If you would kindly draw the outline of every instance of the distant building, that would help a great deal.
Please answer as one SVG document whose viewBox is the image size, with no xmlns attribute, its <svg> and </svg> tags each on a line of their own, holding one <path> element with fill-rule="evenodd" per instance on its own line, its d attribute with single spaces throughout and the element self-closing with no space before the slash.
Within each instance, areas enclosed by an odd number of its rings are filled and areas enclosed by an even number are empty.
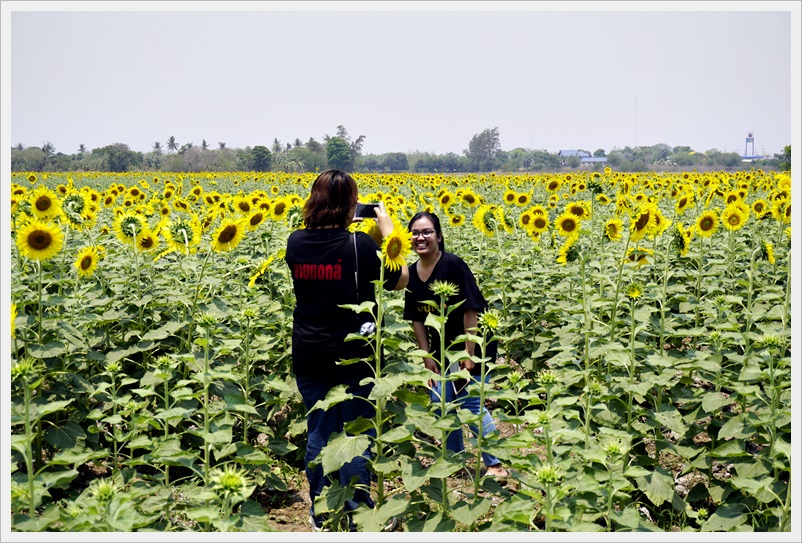
<svg viewBox="0 0 802 543">
<path fill-rule="evenodd" d="M 556 156 L 563 158 L 562 163 L 563 167 L 565 164 L 565 158 L 576 156 L 580 158 L 580 164 L 607 163 L 607 157 L 592 157 L 589 152 L 580 150 L 560 150 Z"/>
</svg>

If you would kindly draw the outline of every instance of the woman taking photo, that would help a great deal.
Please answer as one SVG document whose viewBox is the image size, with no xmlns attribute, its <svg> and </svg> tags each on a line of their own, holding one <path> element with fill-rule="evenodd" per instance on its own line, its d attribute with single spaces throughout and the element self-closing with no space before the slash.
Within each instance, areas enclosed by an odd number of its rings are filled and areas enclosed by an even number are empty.
<svg viewBox="0 0 802 543">
<path fill-rule="evenodd" d="M 346 228 L 353 222 L 358 199 L 357 185 L 351 175 L 338 170 L 329 170 L 320 174 L 314 182 L 303 212 L 305 228 L 293 232 L 288 238 L 285 258 L 292 274 L 295 302 L 292 338 L 292 368 L 307 411 L 308 438 L 305 456 L 305 463 L 311 498 L 310 522 L 314 530 L 322 529 L 325 518 L 314 513 L 314 500 L 329 482 L 320 464 L 310 467 L 332 435 L 343 431 L 344 424 L 362 417 L 370 419 L 374 416 L 373 406 L 367 400 L 373 384 L 358 385 L 363 378 L 374 376 L 371 345 L 364 341 L 345 341 L 346 335 L 364 330 L 364 335 L 372 334 L 370 317 L 339 306 L 375 300 L 373 281 L 380 279 L 381 263 L 376 242 L 364 232 L 349 233 Z M 370 475 L 367 465 L 369 451 L 341 467 L 337 475 L 340 485 L 347 487 L 356 476 L 357 487 L 353 499 L 346 501 L 346 511 L 353 511 L 361 502 L 373 508 L 370 492 Z M 346 385 L 354 398 L 336 404 L 324 410 L 311 408 L 337 385 Z M 408 284 L 408 272 L 405 265 L 398 270 L 384 269 L 384 289 L 401 290 Z M 393 231 L 393 221 L 380 206 L 376 211 L 376 225 L 384 238 Z M 337 361 L 358 358 L 363 361 L 347 365 L 338 365 Z"/>
</svg>

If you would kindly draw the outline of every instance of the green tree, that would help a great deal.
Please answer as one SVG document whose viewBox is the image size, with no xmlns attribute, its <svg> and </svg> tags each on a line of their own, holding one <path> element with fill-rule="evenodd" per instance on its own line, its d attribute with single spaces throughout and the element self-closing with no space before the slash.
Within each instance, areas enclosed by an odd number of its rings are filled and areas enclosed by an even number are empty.
<svg viewBox="0 0 802 543">
<path fill-rule="evenodd" d="M 743 159 L 739 153 L 735 152 L 731 152 L 727 153 L 720 153 L 716 159 L 718 163 L 722 166 L 727 169 L 731 169 L 736 167 L 740 165 Z"/>
<path fill-rule="evenodd" d="M 605 153 L 604 149 L 603 149 L 600 148 L 593 152 L 593 157 L 602 158 L 606 156 Z"/>
<path fill-rule="evenodd" d="M 405 153 L 395 152 L 397 153 L 389 153 L 384 159 L 381 165 L 383 171 L 397 172 L 409 170 L 409 166 L 408 159 Z"/>
<path fill-rule="evenodd" d="M 783 150 L 783 153 L 776 157 L 780 159 L 779 169 L 782 171 L 791 171 L 791 145 L 786 145 Z"/>
<path fill-rule="evenodd" d="M 162 152 L 162 146 L 160 142 L 156 140 L 152 146 L 153 153 L 157 156 L 160 156 Z"/>
<path fill-rule="evenodd" d="M 271 149 L 272 149 L 272 152 L 276 153 L 280 153 L 282 149 L 282 146 L 280 141 L 278 138 L 274 138 Z"/>
<path fill-rule="evenodd" d="M 176 151 L 179 147 L 179 146 L 174 136 L 170 136 L 168 139 L 166 144 L 169 151 Z"/>
<path fill-rule="evenodd" d="M 98 149 L 93 149 L 92 154 L 102 157 L 104 169 L 111 172 L 124 172 L 129 171 L 132 167 L 140 164 L 142 159 L 140 154 L 131 150 L 127 144 L 119 143 L 115 143 Z"/>
<path fill-rule="evenodd" d="M 473 136 L 468 145 L 468 149 L 463 151 L 473 171 L 491 171 L 495 166 L 495 159 L 500 149 L 499 134 L 498 127 L 487 129 Z"/>
<path fill-rule="evenodd" d="M 255 146 L 251 151 L 251 157 L 252 159 L 251 163 L 253 171 L 257 171 L 261 172 L 270 171 L 273 160 L 272 152 L 266 146 Z"/>
<path fill-rule="evenodd" d="M 345 171 L 353 171 L 354 161 L 351 152 L 351 148 L 346 140 L 337 136 L 329 138 L 325 145 L 327 162 L 330 168 L 339 169 Z"/>
</svg>

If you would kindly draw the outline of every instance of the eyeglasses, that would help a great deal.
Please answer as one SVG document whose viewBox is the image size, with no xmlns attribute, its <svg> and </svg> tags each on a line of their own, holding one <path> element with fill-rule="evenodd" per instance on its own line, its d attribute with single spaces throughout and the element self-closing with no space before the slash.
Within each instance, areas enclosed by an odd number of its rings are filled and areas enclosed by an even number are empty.
<svg viewBox="0 0 802 543">
<path fill-rule="evenodd" d="M 412 229 L 411 234 L 413 238 L 416 238 L 422 235 L 423 237 L 427 238 L 432 237 L 435 233 L 435 231 L 430 229 L 425 229 L 427 230 L 419 231 L 413 230 Z"/>
</svg>

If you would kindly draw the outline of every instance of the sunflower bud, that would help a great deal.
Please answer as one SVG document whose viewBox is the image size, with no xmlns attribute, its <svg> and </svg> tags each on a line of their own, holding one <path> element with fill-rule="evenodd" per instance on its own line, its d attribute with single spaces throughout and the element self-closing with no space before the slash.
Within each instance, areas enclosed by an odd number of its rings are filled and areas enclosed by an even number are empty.
<svg viewBox="0 0 802 543">
<path fill-rule="evenodd" d="M 549 464 L 544 464 L 535 472 L 535 476 L 538 481 L 545 485 L 552 485 L 557 483 L 560 479 L 560 475 L 557 469 L 553 466 Z"/>
<path fill-rule="evenodd" d="M 432 290 L 436 295 L 448 298 L 457 295 L 459 292 L 458 286 L 454 283 L 446 281 L 440 280 L 434 280 L 430 286 L 430 290 Z"/>
</svg>

